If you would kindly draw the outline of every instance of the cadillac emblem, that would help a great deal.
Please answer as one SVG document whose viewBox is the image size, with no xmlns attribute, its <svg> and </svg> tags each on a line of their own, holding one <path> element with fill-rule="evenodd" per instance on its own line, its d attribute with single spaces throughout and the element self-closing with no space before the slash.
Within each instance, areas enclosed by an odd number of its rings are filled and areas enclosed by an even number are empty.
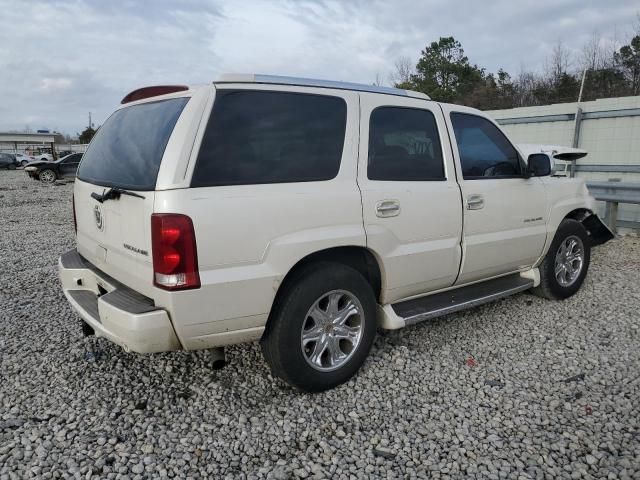
<svg viewBox="0 0 640 480">
<path fill-rule="evenodd" d="M 94 208 L 94 217 L 97 229 L 101 231 L 104 229 L 104 224 L 102 212 L 100 206 L 101 205 L 95 205 Z"/>
</svg>

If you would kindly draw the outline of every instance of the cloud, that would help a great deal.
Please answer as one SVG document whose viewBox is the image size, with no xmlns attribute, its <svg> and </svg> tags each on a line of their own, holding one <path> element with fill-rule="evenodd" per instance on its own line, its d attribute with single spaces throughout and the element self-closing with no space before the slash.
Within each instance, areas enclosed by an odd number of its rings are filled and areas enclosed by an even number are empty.
<svg viewBox="0 0 640 480">
<path fill-rule="evenodd" d="M 522 68 L 540 69 L 558 39 L 575 52 L 596 32 L 626 38 L 638 9 L 637 0 L 620 0 L 606 4 L 596 0 L 538 0 L 477 2 L 470 0 L 447 1 L 319 0 L 187 0 L 179 2 L 160 0 L 152 2 L 70 0 L 42 1 L 0 0 L 3 19 L 0 40 L 0 130 L 47 127 L 74 134 L 84 128 L 89 110 L 97 124 L 102 123 L 126 93 L 140 86 L 169 83 L 208 83 L 224 72 L 252 72 L 306 76 L 371 83 L 379 73 L 386 78 L 398 56 L 408 56 L 415 62 L 424 46 L 439 37 L 452 35 L 461 41 L 470 60 L 495 72 L 500 66 L 515 74 Z"/>
<path fill-rule="evenodd" d="M 57 91 L 62 91 L 67 90 L 74 84 L 70 78 L 60 77 L 46 77 L 41 79 L 40 90 L 41 90 L 47 93 L 51 93 Z"/>
</svg>

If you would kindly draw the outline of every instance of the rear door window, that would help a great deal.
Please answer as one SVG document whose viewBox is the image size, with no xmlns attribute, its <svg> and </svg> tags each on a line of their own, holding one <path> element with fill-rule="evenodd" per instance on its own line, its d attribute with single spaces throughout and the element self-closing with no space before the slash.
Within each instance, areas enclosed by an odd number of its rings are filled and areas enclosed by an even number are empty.
<svg viewBox="0 0 640 480">
<path fill-rule="evenodd" d="M 129 106 L 116 111 L 97 131 L 82 159 L 78 172 L 78 179 L 95 184 L 110 187 L 119 187 L 135 190 L 154 190 L 161 161 L 170 136 L 188 98 L 177 98 Z"/>
<path fill-rule="evenodd" d="M 435 119 L 431 112 L 413 108 L 391 107 L 380 107 L 372 112 L 370 120 L 369 150 L 367 175 L 370 180 L 393 181 L 416 181 L 445 180 L 442 151 Z"/>
<path fill-rule="evenodd" d="M 195 187 L 320 181 L 332 179 L 338 174 L 344 144 L 347 110 L 345 101 L 339 97 L 285 92 L 241 90 L 218 90 L 213 110 L 202 141 L 191 183 Z"/>
</svg>

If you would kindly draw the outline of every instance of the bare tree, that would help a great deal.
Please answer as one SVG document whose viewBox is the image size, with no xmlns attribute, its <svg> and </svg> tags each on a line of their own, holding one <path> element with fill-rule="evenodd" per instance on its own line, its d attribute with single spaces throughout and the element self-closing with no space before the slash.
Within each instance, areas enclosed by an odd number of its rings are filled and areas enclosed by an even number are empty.
<svg viewBox="0 0 640 480">
<path fill-rule="evenodd" d="M 376 72 L 375 78 L 372 84 L 372 85 L 377 86 L 383 86 L 382 74 L 381 76 L 380 72 Z"/>
<path fill-rule="evenodd" d="M 547 79 L 551 81 L 553 84 L 557 84 L 563 75 L 567 73 L 572 63 L 572 56 L 570 51 L 565 46 L 561 40 L 558 41 L 553 48 L 550 58 L 549 56 L 545 63 L 545 68 Z"/>
<path fill-rule="evenodd" d="M 598 32 L 594 32 L 589 40 L 583 45 L 581 53 L 580 64 L 581 70 L 587 69 L 588 70 L 598 70 L 606 67 L 608 62 L 608 57 L 611 57 L 606 50 L 603 44 L 603 40 Z"/>
<path fill-rule="evenodd" d="M 533 72 L 525 70 L 523 65 L 521 71 L 515 81 L 515 91 L 514 106 L 518 107 L 536 105 L 535 90 L 539 80 Z"/>
<path fill-rule="evenodd" d="M 389 76 L 390 83 L 397 86 L 397 85 L 408 84 L 411 82 L 411 78 L 414 73 L 414 67 L 410 58 L 405 56 L 401 56 L 394 63 L 394 70 Z"/>
</svg>

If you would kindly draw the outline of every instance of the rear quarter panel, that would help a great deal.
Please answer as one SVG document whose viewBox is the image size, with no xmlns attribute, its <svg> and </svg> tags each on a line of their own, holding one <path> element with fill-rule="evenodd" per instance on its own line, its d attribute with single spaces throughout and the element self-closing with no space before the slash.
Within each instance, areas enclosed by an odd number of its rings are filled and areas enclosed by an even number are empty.
<svg viewBox="0 0 640 480">
<path fill-rule="evenodd" d="M 347 124 L 340 169 L 336 178 L 329 181 L 169 189 L 156 191 L 155 213 L 182 213 L 191 217 L 195 228 L 201 284 L 201 289 L 170 293 L 157 289 L 154 295 L 157 304 L 170 310 L 177 334 L 186 349 L 206 348 L 215 345 L 217 336 L 234 330 L 264 327 L 277 291 L 284 277 L 297 262 L 309 254 L 331 247 L 353 245 L 366 246 L 360 195 L 356 181 L 358 134 L 358 95 L 352 92 L 288 86 L 287 90 L 340 96 L 347 104 Z M 188 163 L 185 183 L 189 183 L 199 147 L 213 101 L 208 102 Z M 233 85 L 234 89 L 240 88 L 278 90 L 283 87 L 252 85 Z"/>
</svg>

